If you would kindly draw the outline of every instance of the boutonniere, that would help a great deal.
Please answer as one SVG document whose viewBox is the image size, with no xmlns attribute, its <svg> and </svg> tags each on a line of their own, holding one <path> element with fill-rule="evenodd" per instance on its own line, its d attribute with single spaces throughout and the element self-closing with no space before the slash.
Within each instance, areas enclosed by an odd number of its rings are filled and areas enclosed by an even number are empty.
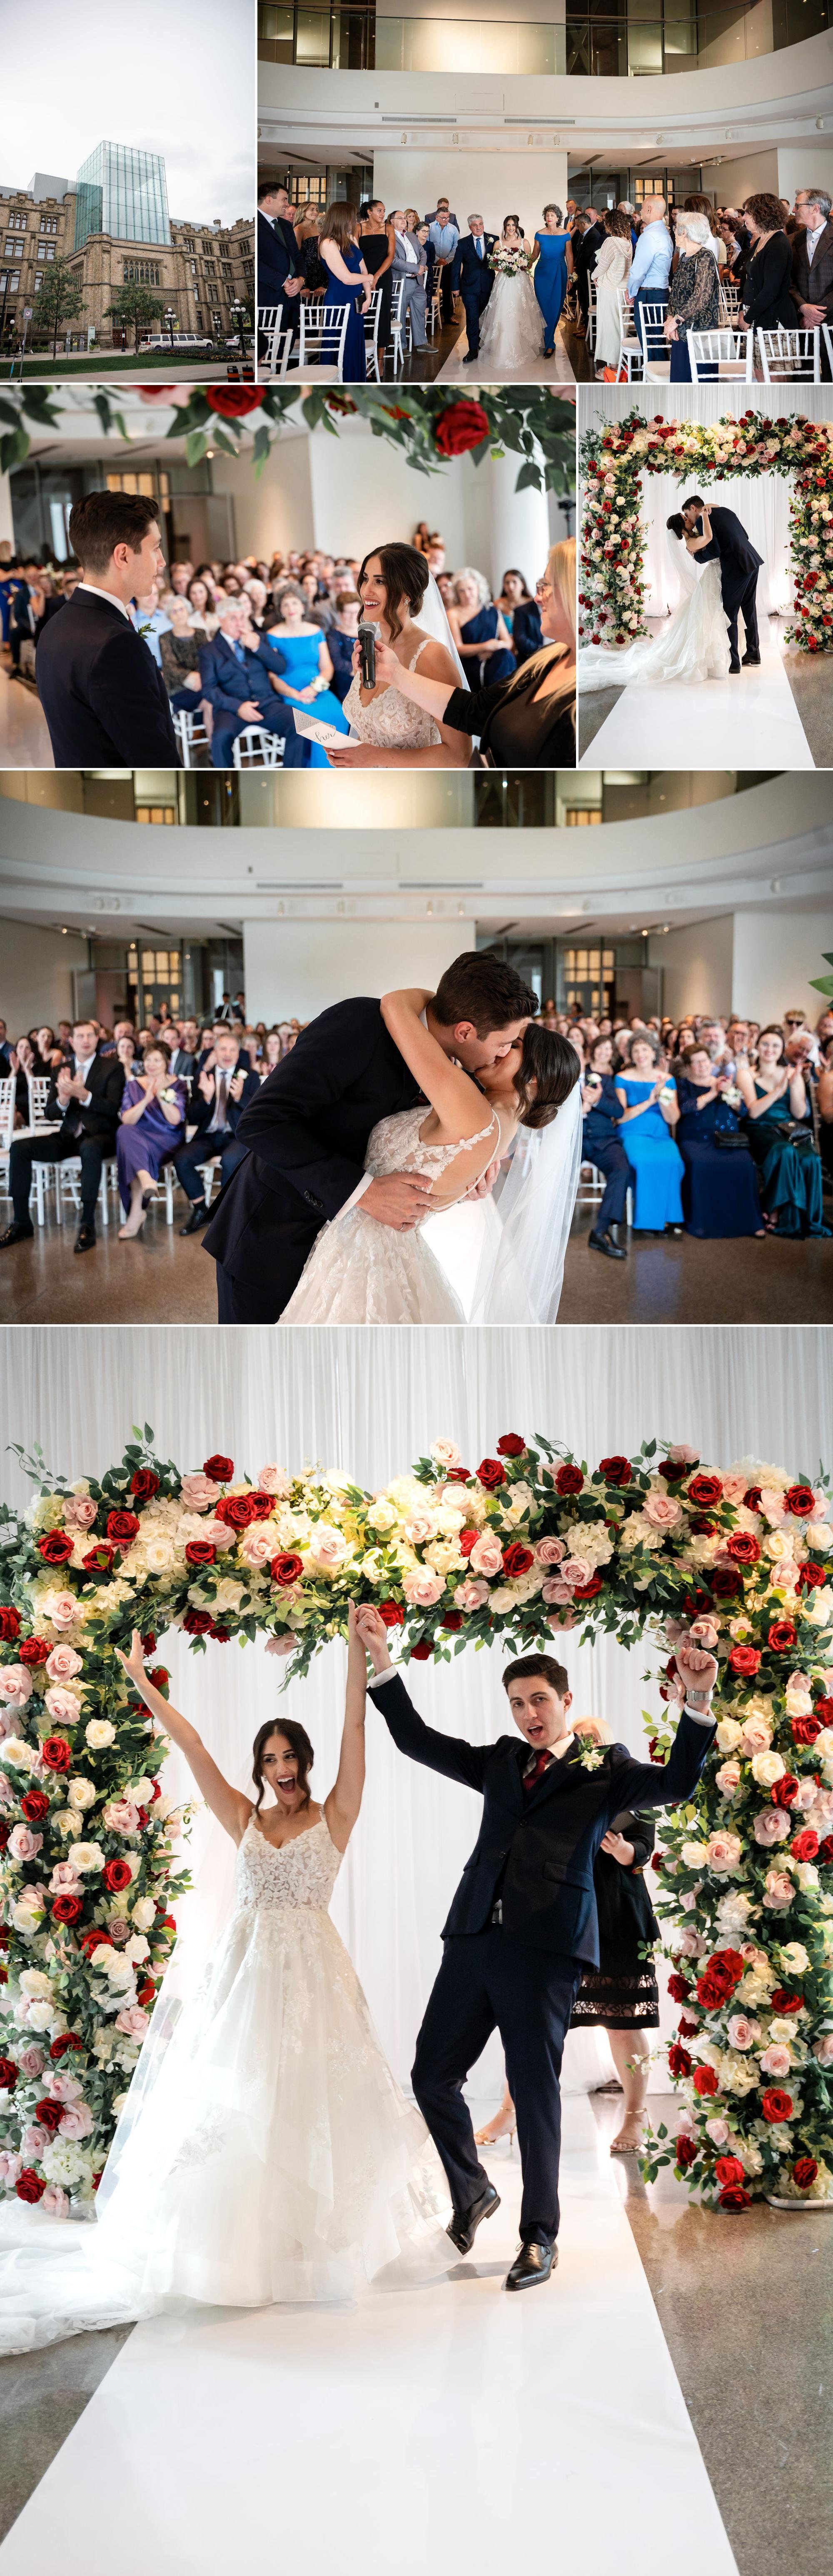
<svg viewBox="0 0 833 2576">
<path fill-rule="evenodd" d="M 143 623 L 139 624 L 136 630 L 140 638 L 145 638 L 154 631 L 150 620 Z"/>
<path fill-rule="evenodd" d="M 581 1751 L 579 1758 L 581 1766 L 590 1772 L 594 1772 L 600 1768 L 604 1759 L 604 1748 L 591 1742 Z"/>
</svg>

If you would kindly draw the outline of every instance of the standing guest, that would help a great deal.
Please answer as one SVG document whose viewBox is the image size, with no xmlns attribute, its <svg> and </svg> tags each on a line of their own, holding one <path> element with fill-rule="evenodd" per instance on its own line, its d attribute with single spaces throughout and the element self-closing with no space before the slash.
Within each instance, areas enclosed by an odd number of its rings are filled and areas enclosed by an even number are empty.
<svg viewBox="0 0 833 2576">
<path fill-rule="evenodd" d="M 606 1185 L 588 1241 L 590 1247 L 613 1259 L 626 1258 L 626 1247 L 618 1242 L 616 1228 L 625 1221 L 628 1190 L 636 1192 L 636 1174 L 619 1133 L 624 1113 L 612 1072 L 612 1043 L 609 1036 L 599 1038 L 589 1047 L 587 1069 L 582 1088 L 583 1126 L 582 1159 L 589 1162 L 605 1176 Z"/>
<path fill-rule="evenodd" d="M 451 324 L 454 318 L 453 305 L 453 291 L 457 252 L 460 236 L 456 219 L 450 215 L 448 198 L 439 198 L 433 219 L 428 220 L 428 241 L 432 250 L 434 271 L 440 270 L 441 312 L 443 323 Z"/>
<path fill-rule="evenodd" d="M 620 1123 L 627 1152 L 636 1174 L 633 1225 L 635 1231 L 681 1234 L 683 1222 L 681 1188 L 684 1166 L 672 1133 L 680 1114 L 675 1090 L 662 1069 L 656 1071 L 658 1049 L 646 1032 L 632 1036 L 629 1071 L 618 1073 L 616 1087 L 623 1114 Z"/>
<path fill-rule="evenodd" d="M 360 247 L 365 269 L 371 280 L 371 291 L 381 290 L 381 303 L 377 345 L 380 352 L 387 348 L 391 335 L 392 276 L 395 248 L 394 218 L 386 219 L 383 202 L 377 199 L 370 202 L 360 229 Z M 404 231 L 404 213 L 400 219 Z"/>
<path fill-rule="evenodd" d="M 689 331 L 704 332 L 717 328 L 720 312 L 720 295 L 718 269 L 712 251 L 708 217 L 700 212 L 683 212 L 678 219 L 676 233 L 679 260 L 669 290 L 664 336 L 670 347 L 670 382 L 691 382 L 691 370 L 686 336 Z M 702 372 L 718 373 L 715 365 Z"/>
<path fill-rule="evenodd" d="M 42 631 L 37 648 L 36 677 L 56 767 L 179 768 L 181 764 L 164 680 L 130 621 L 129 602 L 137 595 L 145 596 L 163 564 L 155 502 L 141 495 L 102 489 L 73 504 L 68 533 L 83 569 L 83 579 L 72 597 Z"/>
<path fill-rule="evenodd" d="M 13 1207 L 13 1220 L 0 1238 L 1 1249 L 33 1235 L 28 1209 L 34 1161 L 52 1163 L 80 1157 L 80 1221 L 74 1251 L 83 1254 L 96 1243 L 95 1210 L 104 1157 L 114 1151 L 117 1120 L 124 1082 L 124 1070 L 116 1055 L 99 1054 L 97 1028 L 93 1022 L 79 1021 L 72 1030 L 73 1054 L 71 1066 L 61 1066 L 54 1076 L 45 1106 L 45 1125 L 60 1119 L 59 1131 L 12 1143 L 9 1165 L 9 1191 Z"/>
<path fill-rule="evenodd" d="M 737 1079 L 746 1110 L 746 1129 L 751 1153 L 757 1164 L 766 1231 L 796 1240 L 809 1235 L 828 1236 L 823 1220 L 821 1162 L 814 1145 L 810 1104 L 801 1068 L 788 1064 L 782 1028 L 771 1024 L 760 1032 L 756 1073 L 741 1063 Z"/>
<path fill-rule="evenodd" d="M 513 677 L 516 667 L 508 632 L 501 613 L 481 592 L 486 586 L 474 568 L 465 567 L 455 577 L 449 621 L 454 644 L 464 662 L 469 686 L 473 689 Z"/>
<path fill-rule="evenodd" d="M 573 252 L 569 230 L 565 230 L 560 208 L 552 202 L 543 208 L 543 230 L 536 231 L 534 239 L 534 290 L 542 314 L 544 326 L 544 357 L 554 356 L 555 335 L 566 300 L 569 282 L 573 271 Z"/>
<path fill-rule="evenodd" d="M 796 191 L 794 215 L 798 228 L 793 241 L 791 299 L 797 311 L 798 323 L 807 329 L 819 328 L 825 323 L 833 326 L 833 225 L 831 221 L 831 196 L 814 186 Z M 820 343 L 823 380 L 830 381 L 830 364 L 823 338 Z"/>
<path fill-rule="evenodd" d="M 12 678 L 21 679 L 20 663 L 24 644 L 32 645 L 36 650 L 39 639 L 47 624 L 62 606 L 62 599 L 54 593 L 51 576 L 35 563 L 27 561 L 23 567 L 23 578 L 12 596 L 9 623 L 9 644 L 12 662 Z M 32 677 L 31 655 L 28 655 L 29 668 L 23 676 Z"/>
<path fill-rule="evenodd" d="M 356 206 L 348 201 L 331 203 L 323 219 L 320 241 L 320 256 L 329 276 L 325 300 L 327 308 L 347 304 L 349 311 L 342 366 L 343 381 L 350 383 L 366 382 L 366 359 L 363 320 L 370 303 L 371 281 L 359 240 L 359 220 Z M 331 364 L 328 350 L 321 357 L 321 364 Z"/>
<path fill-rule="evenodd" d="M 667 308 L 673 244 L 666 220 L 666 199 L 656 194 L 643 200 L 641 229 L 633 257 L 627 290 L 633 306 L 637 337 L 644 342 L 644 330 L 640 315 L 644 306 Z"/>
<path fill-rule="evenodd" d="M 625 214 L 628 220 L 632 252 L 635 251 L 639 235 L 639 231 L 636 219 L 636 211 L 633 202 L 628 200 L 618 201 L 616 212 Z"/>
<path fill-rule="evenodd" d="M 620 315 L 619 293 L 626 288 L 631 269 L 632 257 L 629 218 L 617 208 L 606 211 L 603 221 L 605 237 L 597 257 L 595 274 L 597 306 L 594 356 L 597 375 L 603 375 L 606 368 L 618 368 L 623 336 Z"/>
<path fill-rule="evenodd" d="M 259 310 L 278 310 L 280 331 L 289 329 L 295 337 L 298 329 L 298 306 L 304 280 L 295 232 L 290 219 L 290 199 L 285 187 L 268 183 L 258 194 L 257 247 L 257 302 Z M 266 355 L 266 336 L 261 334 L 260 356 Z"/>
<path fill-rule="evenodd" d="M 196 1131 L 189 1143 L 181 1145 L 174 1158 L 177 1175 L 191 1203 L 191 1214 L 179 1233 L 188 1236 L 200 1230 L 208 1216 L 203 1173 L 205 1163 L 214 1156 L 220 1156 L 223 1187 L 247 1149 L 235 1141 L 239 1116 L 261 1087 L 257 1072 L 240 1064 L 237 1031 L 227 1026 L 215 1029 L 212 1054 L 197 1076 L 188 1105 L 188 1121 Z"/>
<path fill-rule="evenodd" d="M 392 217 L 393 246 L 392 263 L 392 283 L 401 287 L 400 306 L 400 322 L 404 337 L 406 319 L 409 315 L 414 349 L 426 349 L 426 291 L 427 257 L 425 245 L 410 233 L 404 211 L 396 209 Z M 388 314 L 388 338 L 390 334 L 390 318 Z"/>
<path fill-rule="evenodd" d="M 502 614 L 510 637 L 516 664 L 519 667 L 542 649 L 544 641 L 539 606 L 530 593 L 523 574 L 514 567 L 504 573 L 500 593 L 495 602 Z"/>
<path fill-rule="evenodd" d="M 330 687 L 342 705 L 352 680 L 352 664 L 362 603 L 353 591 L 342 590 L 336 593 L 334 621 L 327 634 L 327 652 L 331 667 Z"/>
<path fill-rule="evenodd" d="M 577 336 L 585 336 L 589 325 L 589 311 L 590 279 L 594 272 L 597 258 L 605 237 L 601 217 L 593 207 L 588 207 L 585 229 L 573 252 L 580 316 L 580 320 L 576 326 Z"/>
<path fill-rule="evenodd" d="M 795 307 L 791 296 L 792 250 L 782 225 L 780 203 L 771 195 L 760 193 L 745 200 L 744 213 L 752 244 L 752 255 L 746 267 L 743 296 L 744 317 L 748 325 L 766 329 L 795 328 Z"/>
<path fill-rule="evenodd" d="M 712 1064 L 708 1049 L 700 1041 L 685 1047 L 681 1068 L 675 1076 L 680 1114 L 675 1136 L 685 1167 L 682 1195 L 686 1232 L 710 1240 L 764 1234 L 755 1170 L 745 1133 L 741 1132 L 738 1114 L 726 1095 L 731 1086 L 729 1073 Z"/>
<path fill-rule="evenodd" d="M 327 286 L 327 272 L 321 260 L 319 247 L 321 224 L 321 212 L 315 207 L 309 207 L 299 216 L 296 231 L 296 237 L 303 281 L 303 297 L 308 300 L 314 300 L 323 296 Z"/>
<path fill-rule="evenodd" d="M 167 1048 L 155 1044 L 146 1050 L 142 1072 L 126 1079 L 120 1107 L 116 1148 L 120 1195 L 126 1221 L 119 1230 L 120 1240 L 134 1239 L 140 1233 L 156 1192 L 154 1186 L 163 1164 L 185 1140 L 185 1117 L 188 1098 L 188 1081 L 171 1075 Z"/>
</svg>

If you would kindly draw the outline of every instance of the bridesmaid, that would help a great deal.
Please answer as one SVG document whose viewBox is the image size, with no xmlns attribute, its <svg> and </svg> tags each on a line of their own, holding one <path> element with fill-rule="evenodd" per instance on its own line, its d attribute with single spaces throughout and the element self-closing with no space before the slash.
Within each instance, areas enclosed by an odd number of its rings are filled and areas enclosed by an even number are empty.
<svg viewBox="0 0 833 2576">
<path fill-rule="evenodd" d="M 751 1152 L 758 1167 L 766 1230 L 795 1240 L 809 1235 L 826 1236 L 829 1231 L 823 1222 L 821 1159 L 815 1150 L 805 1080 L 799 1066 L 786 1062 L 783 1030 L 772 1024 L 760 1032 L 756 1073 L 748 1065 L 738 1064 L 737 1081 L 746 1108 L 746 1130 Z"/>
<path fill-rule="evenodd" d="M 453 604 L 449 604 L 448 617 L 454 643 L 464 662 L 469 687 L 475 689 L 514 676 L 516 665 L 508 631 L 500 610 L 487 600 L 482 602 L 479 576 L 471 568 L 463 568 L 456 576 L 453 592 Z"/>
<path fill-rule="evenodd" d="M 381 288 L 382 298 L 379 322 L 378 347 L 380 353 L 388 347 L 391 335 L 392 271 L 396 237 L 393 222 L 386 222 L 384 205 L 379 200 L 371 202 L 361 226 L 360 248 L 366 269 L 370 272 L 372 288 Z"/>
<path fill-rule="evenodd" d="M 324 215 L 319 246 L 321 260 L 328 273 L 328 283 L 324 301 L 327 308 L 346 303 L 350 308 L 343 358 L 342 378 L 344 382 L 363 383 L 367 380 L 363 318 L 369 307 L 372 283 L 360 249 L 358 210 L 354 203 L 333 203 Z M 330 356 L 322 354 L 319 364 L 331 364 Z"/>
<path fill-rule="evenodd" d="M 555 204 L 548 204 L 543 211 L 543 231 L 536 231 L 535 237 L 533 282 L 536 296 L 544 321 L 544 357 L 553 357 L 555 334 L 565 302 L 569 280 L 573 272 L 573 254 L 569 235 L 562 230 L 562 212 Z"/>
<path fill-rule="evenodd" d="M 633 1221 L 634 1231 L 681 1233 L 683 1222 L 681 1187 L 684 1165 L 670 1130 L 675 1126 L 680 1115 L 674 1085 L 666 1086 L 664 1074 L 655 1075 L 656 1055 L 651 1039 L 640 1035 L 632 1041 L 630 1071 L 616 1075 L 616 1089 L 623 1112 L 618 1131 L 637 1176 Z"/>
</svg>

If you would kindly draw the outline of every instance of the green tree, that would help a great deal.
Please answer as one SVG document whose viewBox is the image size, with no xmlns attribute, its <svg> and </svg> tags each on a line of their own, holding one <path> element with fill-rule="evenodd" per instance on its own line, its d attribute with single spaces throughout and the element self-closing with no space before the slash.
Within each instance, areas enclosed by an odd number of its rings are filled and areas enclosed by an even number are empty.
<svg viewBox="0 0 833 2576">
<path fill-rule="evenodd" d="M 34 328 L 40 333 L 52 333 L 52 356 L 56 358 L 58 334 L 64 324 L 78 319 L 86 310 L 84 293 L 70 262 L 63 258 L 56 258 L 54 262 L 44 267 L 40 287 L 33 305 Z"/>
<path fill-rule="evenodd" d="M 117 291 L 114 300 L 106 310 L 108 316 L 123 328 L 134 331 L 134 348 L 138 355 L 141 330 L 162 321 L 164 313 L 163 301 L 150 292 L 147 286 L 137 282 L 124 284 Z"/>
</svg>

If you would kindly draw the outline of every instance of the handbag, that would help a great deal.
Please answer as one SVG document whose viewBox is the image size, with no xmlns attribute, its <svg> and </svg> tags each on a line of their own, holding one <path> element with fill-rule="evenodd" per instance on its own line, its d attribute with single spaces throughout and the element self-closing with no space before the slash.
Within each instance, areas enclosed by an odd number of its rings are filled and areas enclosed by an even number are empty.
<svg viewBox="0 0 833 2576">
<path fill-rule="evenodd" d="M 714 1129 L 712 1142 L 722 1151 L 739 1152 L 749 1152 L 747 1138 L 736 1129 Z"/>
</svg>

